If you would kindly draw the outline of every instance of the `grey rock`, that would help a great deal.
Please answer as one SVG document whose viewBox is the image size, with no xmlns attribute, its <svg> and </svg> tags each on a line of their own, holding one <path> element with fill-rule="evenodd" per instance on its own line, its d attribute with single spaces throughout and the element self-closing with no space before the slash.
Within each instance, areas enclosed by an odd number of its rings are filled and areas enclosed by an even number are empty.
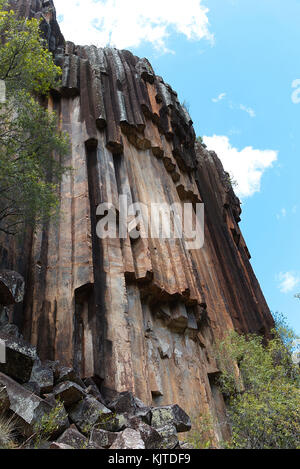
<svg viewBox="0 0 300 469">
<path fill-rule="evenodd" d="M 0 305 L 0 329 L 1 329 L 6 325 L 9 323 L 8 309 L 5 307 Z"/>
<path fill-rule="evenodd" d="M 150 423 L 151 413 L 151 409 L 144 404 L 144 403 L 134 396 L 132 392 L 122 392 L 109 404 L 109 408 L 118 414 L 127 413 L 131 415 L 138 416 L 142 418 L 146 423 Z"/>
<path fill-rule="evenodd" d="M 41 395 L 42 394 L 47 394 L 52 392 L 54 384 L 54 375 L 52 370 L 50 366 L 42 364 L 41 364 L 40 360 L 37 360 L 34 364 L 31 375 L 30 381 L 31 383 L 35 383 L 39 386 Z"/>
<path fill-rule="evenodd" d="M 31 392 L 31 393 L 36 395 L 40 397 L 41 393 L 41 391 L 39 385 L 35 382 L 28 382 L 23 385 L 24 388 Z"/>
<path fill-rule="evenodd" d="M 177 447 L 179 443 L 176 427 L 170 424 L 158 429 L 157 430 L 157 431 L 160 435 L 162 437 L 162 441 L 160 445 L 160 449 L 173 449 Z"/>
<path fill-rule="evenodd" d="M 140 432 L 130 428 L 127 428 L 122 432 L 118 435 L 114 443 L 111 447 L 110 449 L 115 449 L 113 450 L 120 449 L 131 449 L 138 450 L 145 449 L 145 445 L 143 440 L 142 439 Z"/>
<path fill-rule="evenodd" d="M 0 384 L 0 415 L 4 412 L 9 409 L 10 405 L 10 402 L 8 394 L 6 387 Z"/>
<path fill-rule="evenodd" d="M 100 420 L 97 426 L 97 428 L 107 430 L 105 431 L 114 432 L 119 432 L 123 430 L 127 427 L 128 427 L 128 420 L 129 416 L 126 414 L 112 414 L 107 416 L 103 416 Z"/>
<path fill-rule="evenodd" d="M 21 335 L 17 326 L 13 324 L 6 324 L 1 327 L 1 333 L 5 334 L 8 336 L 15 337 L 13 338 L 20 339 L 18 338 L 22 339 L 22 335 Z"/>
<path fill-rule="evenodd" d="M 33 366 L 38 357 L 37 358 L 36 348 L 30 345 L 20 338 L 15 338 L 7 335 L 0 332 L 0 339 L 5 342 L 6 348 L 6 363 L 0 365 L 0 372 L 1 372 L 11 377 L 21 383 L 25 383 L 29 381 L 31 376 Z"/>
<path fill-rule="evenodd" d="M 51 442 L 50 449 L 59 450 L 72 450 L 76 449 L 66 444 L 54 442 L 52 444 Z"/>
<path fill-rule="evenodd" d="M 10 410 L 19 417 L 20 425 L 22 422 L 23 429 L 25 434 L 30 436 L 34 431 L 34 426 L 40 422 L 42 418 L 50 414 L 53 409 L 50 405 L 37 396 L 33 394 L 22 386 L 0 372 L 0 387 L 6 387 L 7 392 L 10 403 Z M 63 409 L 56 418 L 56 432 L 59 434 L 63 432 L 69 425 L 67 415 Z"/>
<path fill-rule="evenodd" d="M 91 385 L 86 388 L 86 393 L 92 396 L 100 402 L 105 405 L 106 404 L 105 400 L 102 395 L 98 389 L 96 385 Z"/>
<path fill-rule="evenodd" d="M 73 426 L 68 429 L 58 438 L 57 443 L 67 445 L 75 449 L 86 449 L 88 446 L 88 439 L 83 435 Z"/>
<path fill-rule="evenodd" d="M 86 395 L 85 391 L 79 386 L 75 383 L 67 381 L 59 384 L 54 388 L 53 393 L 55 397 L 55 398 L 60 400 L 68 407 L 69 407 L 75 404 L 79 401 L 83 399 Z"/>
<path fill-rule="evenodd" d="M 77 374 L 73 368 L 63 367 L 58 367 L 57 374 L 57 384 L 62 383 L 68 381 L 75 383 L 79 386 L 84 389 L 86 387 L 84 383 Z"/>
<path fill-rule="evenodd" d="M 94 426 L 107 419 L 112 415 L 112 412 L 102 404 L 94 398 L 90 396 L 87 396 L 70 410 L 69 415 L 72 421 L 73 421 L 82 433 L 87 434 L 91 431 Z"/>
<path fill-rule="evenodd" d="M 22 276 L 16 272 L 12 271 L 0 271 L 0 304 L 6 306 L 11 305 L 22 302 L 23 300 L 25 288 L 25 284 L 24 280 Z"/>
<path fill-rule="evenodd" d="M 99 429 L 101 430 L 96 430 L 92 431 L 91 436 L 90 438 L 92 443 L 105 449 L 107 449 L 111 447 L 115 441 L 118 435 L 119 434 L 103 430 Z"/>
<path fill-rule="evenodd" d="M 144 441 L 146 449 L 160 449 L 161 445 L 163 441 L 163 438 L 157 430 L 143 422 L 139 417 L 134 417 L 129 419 L 129 424 L 130 428 L 140 432 L 142 440 Z"/>
<path fill-rule="evenodd" d="M 174 425 L 178 433 L 191 431 L 192 424 L 191 426 L 191 421 L 188 415 L 177 405 L 171 405 L 167 406 L 157 407 L 152 409 L 152 416 L 151 425 L 155 428 L 161 428 L 167 425 Z"/>
</svg>

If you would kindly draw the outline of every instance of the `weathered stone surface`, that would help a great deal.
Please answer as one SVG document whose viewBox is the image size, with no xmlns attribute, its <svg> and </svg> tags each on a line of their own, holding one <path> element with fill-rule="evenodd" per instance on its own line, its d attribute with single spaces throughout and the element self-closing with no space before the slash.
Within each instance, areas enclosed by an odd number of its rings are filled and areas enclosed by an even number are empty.
<svg viewBox="0 0 300 469">
<path fill-rule="evenodd" d="M 22 314 L 15 308 L 12 320 L 19 325 L 25 337 L 37 346 L 42 359 L 60 359 L 65 366 L 74 367 L 81 377 L 98 376 L 102 390 L 132 391 L 149 406 L 165 405 L 171 402 L 184 403 L 185 410 L 194 418 L 194 413 L 211 411 L 223 421 L 225 417 L 225 406 L 217 396 L 208 371 L 215 366 L 212 349 L 215 341 L 228 330 L 268 334 L 274 323 L 249 260 L 250 255 L 239 227 L 241 208 L 217 155 L 195 142 L 195 134 L 190 116 L 178 99 L 176 92 L 156 74 L 147 60 L 136 57 L 128 51 L 90 46 L 78 46 L 64 40 L 59 29 L 52 0 L 44 4 L 39 0 L 18 0 L 10 2 L 20 13 L 30 17 L 42 18 L 43 32 L 57 63 L 63 68 L 62 85 L 49 100 L 49 108 L 55 107 L 62 129 L 69 133 L 72 145 L 66 164 L 75 168 L 60 184 L 60 224 L 51 223 L 32 239 L 17 243 L 0 236 L 0 268 L 18 270 L 28 279 L 26 299 Z M 118 196 L 125 193 L 129 202 L 138 201 L 149 208 L 151 203 L 172 204 L 205 202 L 205 243 L 202 249 L 186 249 L 184 241 L 175 239 L 112 239 L 99 240 L 95 229 L 97 221 L 95 209 L 100 202 L 108 202 L 118 209 Z M 218 435 L 219 440 L 227 435 Z"/>
<path fill-rule="evenodd" d="M 67 407 L 71 406 L 75 404 L 79 401 L 85 398 L 86 394 L 84 390 L 81 387 L 74 383 L 67 381 L 59 384 L 54 388 L 53 393 L 56 399 L 58 399 L 64 403 Z"/>
<path fill-rule="evenodd" d="M 145 445 L 141 437 L 140 431 L 139 433 L 138 431 L 128 428 L 122 432 L 118 435 L 115 441 L 111 447 L 112 450 L 121 450 L 119 449 L 128 450 L 133 449 L 138 450 L 145 449 Z"/>
<path fill-rule="evenodd" d="M 57 443 L 62 444 L 68 445 L 74 449 L 78 449 L 80 450 L 89 448 L 88 447 L 88 439 L 83 435 L 75 428 L 73 426 L 68 429 L 58 438 Z"/>
<path fill-rule="evenodd" d="M 168 425 L 172 425 L 176 427 L 177 432 L 187 432 L 191 430 L 191 421 L 189 416 L 177 405 L 173 405 L 169 406 L 166 406 L 154 408 L 152 410 L 152 416 L 151 425 L 155 428 L 160 428 L 164 427 Z"/>
<path fill-rule="evenodd" d="M 107 405 L 113 411 L 118 414 L 125 413 L 132 415 L 138 416 L 142 418 L 147 422 L 150 422 L 151 414 L 151 409 L 145 405 L 142 401 L 135 397 L 132 392 L 124 392 L 119 394 L 117 398 L 115 398 L 112 402 Z"/>
<path fill-rule="evenodd" d="M 22 335 L 21 335 L 17 326 L 13 324 L 6 323 L 1 327 L 0 328 L 0 332 L 8 336 L 13 337 L 17 339 L 21 338 L 22 340 Z"/>
<path fill-rule="evenodd" d="M 10 402 L 8 394 L 6 387 L 0 384 L 0 415 L 5 411 L 9 409 L 10 406 Z"/>
<path fill-rule="evenodd" d="M 36 395 L 40 397 L 41 395 L 41 390 L 39 386 L 36 382 L 28 382 L 23 385 L 24 388 L 31 392 L 31 393 Z"/>
<path fill-rule="evenodd" d="M 5 305 L 3 306 L 11 305 L 22 302 L 23 300 L 25 288 L 25 283 L 23 277 L 19 273 L 12 271 L 0 271 L 0 305 Z"/>
<path fill-rule="evenodd" d="M 68 445 L 63 443 L 54 442 L 50 444 L 50 449 L 59 450 L 73 450 L 76 449 Z"/>
<path fill-rule="evenodd" d="M 0 339 L 5 343 L 6 347 L 6 364 L 0 364 L 0 371 L 22 383 L 29 381 L 31 374 L 33 366 L 37 358 L 37 355 L 35 347 L 31 346 L 27 343 L 21 339 L 15 338 L 4 334 L 0 332 Z"/>
<path fill-rule="evenodd" d="M 116 414 L 112 413 L 114 414 L 106 415 L 102 416 L 102 417 L 99 421 L 97 428 L 105 430 L 111 432 L 119 432 L 123 430 L 127 427 L 128 427 L 128 415 L 126 414 Z"/>
<path fill-rule="evenodd" d="M 81 401 L 72 408 L 69 414 L 70 418 L 83 433 L 88 434 L 94 426 L 98 425 L 104 421 L 108 420 L 113 413 L 102 404 L 94 398 L 90 396 L 88 396 Z"/>
<path fill-rule="evenodd" d="M 41 394 L 46 394 L 50 393 L 53 389 L 54 383 L 54 377 L 52 368 L 46 364 L 42 364 L 38 359 L 34 364 L 31 375 L 30 380 L 31 383 L 35 383 L 38 385 Z"/>
<path fill-rule="evenodd" d="M 86 393 L 92 396 L 98 400 L 100 402 L 105 405 L 105 400 L 102 395 L 99 391 L 96 385 L 91 385 L 86 388 Z"/>
<path fill-rule="evenodd" d="M 172 449 L 176 448 L 179 443 L 176 427 L 173 425 L 169 424 L 161 428 L 158 428 L 157 431 L 160 435 L 162 439 L 162 441 L 160 445 L 160 449 Z"/>
<path fill-rule="evenodd" d="M 115 441 L 118 435 L 119 434 L 100 429 L 98 430 L 93 430 L 92 434 L 91 435 L 91 442 L 105 449 L 106 449 L 110 448 Z"/>
<path fill-rule="evenodd" d="M 160 449 L 163 441 L 163 438 L 158 431 L 154 428 L 141 421 L 140 417 L 134 417 L 129 419 L 129 423 L 128 426 L 136 431 L 140 432 L 142 440 L 144 441 L 146 449 Z"/>
<path fill-rule="evenodd" d="M 63 367 L 59 367 L 57 371 L 57 384 L 61 383 L 66 382 L 66 381 L 75 383 L 82 388 L 85 388 L 85 385 L 73 368 Z"/>
<path fill-rule="evenodd" d="M 0 387 L 6 387 L 7 392 L 10 403 L 10 410 L 20 418 L 20 422 L 23 422 L 25 434 L 29 435 L 34 433 L 34 426 L 45 416 L 49 415 L 49 414 L 53 408 L 40 398 L 36 396 L 19 384 L 14 381 L 10 378 L 2 373 L 0 373 Z M 63 410 L 57 417 L 56 424 L 57 422 L 57 432 L 58 434 L 64 431 L 69 425 L 66 413 Z"/>
</svg>

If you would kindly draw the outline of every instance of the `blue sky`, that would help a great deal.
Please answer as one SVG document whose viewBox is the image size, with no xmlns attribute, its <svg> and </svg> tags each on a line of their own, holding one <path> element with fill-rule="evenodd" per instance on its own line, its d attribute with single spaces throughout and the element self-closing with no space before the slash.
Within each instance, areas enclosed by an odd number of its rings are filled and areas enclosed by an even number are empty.
<svg viewBox="0 0 300 469">
<path fill-rule="evenodd" d="M 299 190 L 300 166 L 300 0 L 219 0 L 153 1 L 133 0 L 126 2 L 118 0 L 97 1 L 89 0 L 73 2 L 70 10 L 70 0 L 55 0 L 63 32 L 66 38 L 78 43 L 105 45 L 109 42 L 121 48 L 130 48 L 136 55 L 148 57 L 157 74 L 161 75 L 178 93 L 181 100 L 188 103 L 197 134 L 203 136 L 210 147 L 217 149 L 225 167 L 238 182 L 237 190 L 241 196 L 243 212 L 241 227 L 252 256 L 252 263 L 271 310 L 282 312 L 300 335 L 300 300 L 294 298 L 294 294 L 300 292 L 300 251 L 299 247 L 300 229 L 300 205 Z M 126 10 L 120 11 L 123 4 L 127 4 Z"/>
</svg>

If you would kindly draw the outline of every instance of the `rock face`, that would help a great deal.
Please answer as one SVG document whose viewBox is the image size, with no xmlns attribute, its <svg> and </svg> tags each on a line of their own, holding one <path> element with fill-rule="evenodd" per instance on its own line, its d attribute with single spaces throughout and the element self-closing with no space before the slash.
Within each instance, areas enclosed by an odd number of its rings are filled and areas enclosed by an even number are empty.
<svg viewBox="0 0 300 469">
<path fill-rule="evenodd" d="M 140 59 L 129 52 L 109 48 L 99 49 L 93 46 L 78 46 L 64 40 L 57 24 L 52 0 L 19 0 L 10 2 L 20 14 L 43 19 L 42 29 L 58 64 L 63 68 L 62 88 L 54 91 L 49 101 L 49 108 L 55 110 L 65 131 L 70 134 L 71 150 L 66 164 L 75 168 L 60 185 L 60 221 L 47 226 L 36 235 L 27 232 L 22 243 L 14 246 L 8 238 L 0 240 L 0 268 L 18 270 L 27 280 L 26 296 L 23 309 L 14 308 L 13 322 L 18 324 L 27 340 L 36 346 L 42 359 L 61 360 L 63 365 L 75 368 L 82 378 L 96 377 L 102 385 L 100 392 L 111 400 L 111 390 L 124 391 L 130 390 L 148 405 L 165 405 L 184 402 L 184 408 L 192 417 L 209 410 L 223 421 L 224 417 L 224 403 L 214 383 L 214 377 L 218 370 L 211 351 L 214 341 L 230 329 L 268 334 L 273 321 L 249 260 L 250 255 L 239 228 L 241 210 L 218 156 L 196 143 L 191 118 L 170 86 L 157 76 L 146 59 Z M 119 209 L 118 197 L 125 193 L 129 202 L 140 202 L 149 207 L 151 203 L 177 204 L 180 208 L 185 203 L 205 202 L 205 242 L 203 249 L 189 250 L 180 239 L 99 239 L 96 233 L 97 205 L 106 202 Z M 166 427 L 171 446 L 175 441 L 173 428 Z"/>
</svg>

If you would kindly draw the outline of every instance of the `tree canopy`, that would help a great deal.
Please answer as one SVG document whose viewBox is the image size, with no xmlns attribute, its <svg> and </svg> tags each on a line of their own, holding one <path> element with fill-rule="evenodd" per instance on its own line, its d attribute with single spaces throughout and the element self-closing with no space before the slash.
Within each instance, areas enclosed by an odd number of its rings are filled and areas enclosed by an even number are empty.
<svg viewBox="0 0 300 469">
<path fill-rule="evenodd" d="M 17 17 L 16 13 L 9 10 L 5 0 L 0 0 L 0 80 L 5 83 L 6 93 L 5 102 L 0 103 L 0 231 L 10 234 L 16 234 L 26 223 L 35 226 L 44 222 L 55 213 L 58 206 L 57 185 L 68 168 L 64 164 L 64 157 L 68 151 L 69 145 L 67 135 L 60 131 L 56 114 L 45 108 L 42 104 L 50 90 L 59 86 L 61 71 L 55 64 L 52 55 L 47 49 L 41 34 L 38 20 Z"/>
<path fill-rule="evenodd" d="M 232 430 L 232 440 L 227 444 L 230 448 L 241 449 L 294 449 L 300 447 L 300 417 L 299 413 L 300 403 L 300 380 L 299 367 L 292 362 L 292 349 L 293 339 L 291 330 L 285 328 L 281 321 L 271 340 L 265 345 L 263 337 L 257 335 L 243 336 L 233 332 L 225 340 L 219 344 L 217 356 L 221 372 L 219 383 L 221 389 L 227 400 L 228 414 Z"/>
</svg>

